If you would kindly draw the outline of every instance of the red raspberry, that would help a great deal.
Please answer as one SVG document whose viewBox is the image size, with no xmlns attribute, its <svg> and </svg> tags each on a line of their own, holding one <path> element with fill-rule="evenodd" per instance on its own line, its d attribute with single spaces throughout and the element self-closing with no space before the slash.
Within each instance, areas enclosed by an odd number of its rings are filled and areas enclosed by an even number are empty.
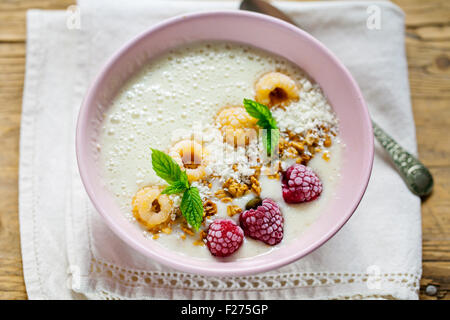
<svg viewBox="0 0 450 320">
<path fill-rule="evenodd" d="M 215 219 L 210 225 L 206 236 L 208 249 L 209 249 L 212 255 L 220 257 L 225 257 L 230 255 L 239 249 L 243 242 L 244 234 L 243 230 L 233 221 L 229 219 Z"/>
<path fill-rule="evenodd" d="M 240 215 L 240 224 L 244 231 L 245 235 L 270 245 L 275 245 L 282 241 L 283 235 L 283 227 L 284 219 L 278 206 L 272 199 L 264 199 L 261 205 L 254 209 L 247 210 Z"/>
<path fill-rule="evenodd" d="M 282 180 L 282 192 L 284 200 L 288 203 L 297 203 L 311 201 L 317 198 L 321 193 L 323 188 L 320 180 L 312 170 L 312 169 L 301 164 L 295 164 L 288 168 L 288 169 L 285 173 Z"/>
</svg>

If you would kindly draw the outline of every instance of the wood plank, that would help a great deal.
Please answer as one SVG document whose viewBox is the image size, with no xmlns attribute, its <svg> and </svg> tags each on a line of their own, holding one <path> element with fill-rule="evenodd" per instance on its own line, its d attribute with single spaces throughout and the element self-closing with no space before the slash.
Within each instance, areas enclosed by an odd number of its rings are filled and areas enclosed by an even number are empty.
<svg viewBox="0 0 450 320">
<path fill-rule="evenodd" d="M 423 262 L 423 276 L 421 280 L 420 295 L 420 299 L 429 300 L 438 300 L 436 299 L 450 300 L 450 262 Z M 426 288 L 430 285 L 436 287 L 437 291 L 436 295 L 431 295 L 426 294 Z"/>
<path fill-rule="evenodd" d="M 70 5 L 76 3 L 76 0 L 10 0 L 6 1 L 0 1 L 0 11 L 26 11 L 27 9 L 34 8 L 44 9 L 59 10 L 67 8 Z"/>
<path fill-rule="evenodd" d="M 2 148 L 7 147 L 6 153 L 9 157 L 1 157 L 0 164 L 0 261 L 0 299 L 23 299 L 27 298 L 23 276 L 20 243 L 20 235 L 18 218 L 17 213 L 18 210 L 17 205 L 18 192 L 17 187 L 17 164 L 18 155 L 17 140 L 19 121 L 12 130 L 17 132 L 11 134 L 6 138 L 2 131 L 0 138 Z M 5 140 L 9 140 L 13 143 L 4 143 Z"/>
<path fill-rule="evenodd" d="M 23 279 L 22 266 L 21 259 L 4 257 L 0 256 L 1 259 L 0 264 L 0 299 L 26 299 L 27 297 Z"/>
<path fill-rule="evenodd" d="M 25 11 L 16 11 L 6 12 L 0 11 L 0 42 L 21 42 L 25 41 L 26 33 L 26 15 Z"/>
<path fill-rule="evenodd" d="M 440 25 L 449 24 L 450 20 L 450 5 L 449 1 L 445 0 L 429 0 L 425 1 L 421 0 L 391 0 L 396 4 L 403 9 L 406 15 L 405 20 L 406 25 L 409 27 L 433 26 Z"/>
<path fill-rule="evenodd" d="M 424 164 L 430 167 L 450 167 L 450 142 L 447 128 L 450 128 L 450 99 L 430 99 L 413 97 L 412 102 L 414 115 L 416 126 L 416 134 L 418 145 L 419 157 Z"/>
<path fill-rule="evenodd" d="M 418 28 L 413 30 L 408 29 L 406 40 L 407 55 L 411 90 L 411 94 L 413 98 L 441 99 L 446 99 L 450 98 L 450 90 L 447 89 L 450 87 L 450 40 L 446 41 L 438 41 L 427 38 L 422 40 L 419 35 L 415 36 L 417 34 L 424 34 L 422 28 Z"/>
<path fill-rule="evenodd" d="M 438 26 L 424 27 L 418 28 L 415 30 L 415 34 L 421 39 L 427 41 L 443 41 L 450 40 L 450 26 L 449 26 L 443 25 L 445 26 Z"/>
<path fill-rule="evenodd" d="M 449 187 L 450 175 L 450 145 L 447 130 L 450 124 L 450 94 L 448 88 L 450 88 L 450 41 L 449 37 L 450 15 L 449 1 L 393 0 L 406 12 L 406 45 L 413 110 L 415 119 L 419 153 L 421 160 L 430 168 L 435 180 L 435 187 L 432 195 L 423 201 L 422 205 L 423 263 L 423 276 L 421 282 L 420 299 L 449 299 L 450 271 L 449 263 L 450 259 L 450 223 L 449 219 L 450 201 Z M 438 290 L 437 295 L 431 296 L 426 294 L 427 285 L 434 285 Z"/>
<path fill-rule="evenodd" d="M 450 167 L 442 167 L 436 168 L 432 167 L 431 171 L 435 180 L 435 186 L 433 192 L 429 198 L 425 199 L 422 204 L 422 221 L 423 243 L 423 262 L 434 261 L 450 262 L 450 198 L 449 194 L 450 186 Z"/>
<path fill-rule="evenodd" d="M 25 12 L 15 11 L 8 16 L 2 9 L 6 2 L 1 2 L 0 17 L 0 71 L 0 112 L 0 147 L 2 151 L 0 158 L 0 279 L 0 299 L 26 299 L 27 295 L 23 276 L 20 243 L 20 234 L 18 218 L 18 168 L 21 107 L 25 65 L 25 43 L 18 38 L 16 34 L 25 34 Z"/>
<path fill-rule="evenodd" d="M 17 43 L 10 43 L 6 42 L 0 44 L 0 57 L 2 58 L 17 57 L 25 57 L 26 53 L 26 47 L 25 43 L 21 42 Z"/>
</svg>

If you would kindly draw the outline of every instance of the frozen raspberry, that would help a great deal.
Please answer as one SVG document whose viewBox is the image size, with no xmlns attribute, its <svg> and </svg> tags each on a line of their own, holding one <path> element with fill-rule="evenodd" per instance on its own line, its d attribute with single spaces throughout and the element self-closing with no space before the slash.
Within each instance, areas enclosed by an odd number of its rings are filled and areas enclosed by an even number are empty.
<svg viewBox="0 0 450 320">
<path fill-rule="evenodd" d="M 275 245 L 282 241 L 283 235 L 283 227 L 284 219 L 278 206 L 272 199 L 264 199 L 261 204 L 255 209 L 248 210 L 242 213 L 240 217 L 240 224 L 244 231 L 245 235 L 270 245 Z"/>
<path fill-rule="evenodd" d="M 312 170 L 312 169 L 301 164 L 294 164 L 284 173 L 282 181 L 282 192 L 284 200 L 288 203 L 297 203 L 311 201 L 317 198 L 321 193 L 323 188 L 320 180 Z"/>
<path fill-rule="evenodd" d="M 225 257 L 230 255 L 239 249 L 242 244 L 244 236 L 243 230 L 233 221 L 229 219 L 215 219 L 209 226 L 206 238 L 207 240 L 207 246 L 210 251 L 212 255 L 220 257 Z"/>
</svg>

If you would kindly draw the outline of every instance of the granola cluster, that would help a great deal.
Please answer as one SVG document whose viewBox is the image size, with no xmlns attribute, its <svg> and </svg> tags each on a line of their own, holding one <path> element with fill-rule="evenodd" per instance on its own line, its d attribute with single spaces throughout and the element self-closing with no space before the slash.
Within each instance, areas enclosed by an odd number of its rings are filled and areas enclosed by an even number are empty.
<svg viewBox="0 0 450 320">
<path fill-rule="evenodd" d="M 203 202 L 204 213 L 204 217 L 209 217 L 214 216 L 217 212 L 217 204 L 211 200 L 207 200 Z"/>
<path fill-rule="evenodd" d="M 242 212 L 242 208 L 236 205 L 230 205 L 228 206 L 227 207 L 227 215 L 231 217 L 237 214 L 243 213 Z"/>
<path fill-rule="evenodd" d="M 325 149 L 332 146 L 332 137 L 336 136 L 336 132 L 328 127 L 324 126 L 320 126 L 313 130 L 309 130 L 304 134 L 296 134 L 290 131 L 282 132 L 279 143 L 279 152 L 281 159 L 291 158 L 296 159 L 296 163 L 307 165 L 311 159 L 315 157 L 318 154 L 322 153 L 322 158 L 327 161 L 330 159 L 329 151 Z"/>
</svg>

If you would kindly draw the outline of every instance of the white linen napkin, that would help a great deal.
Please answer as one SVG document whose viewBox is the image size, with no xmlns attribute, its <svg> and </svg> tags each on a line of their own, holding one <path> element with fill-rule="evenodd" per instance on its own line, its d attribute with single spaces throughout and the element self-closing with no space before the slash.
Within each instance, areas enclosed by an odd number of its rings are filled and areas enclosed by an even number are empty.
<svg viewBox="0 0 450 320">
<path fill-rule="evenodd" d="M 29 11 L 27 18 L 27 56 L 21 132 L 19 205 L 23 267 L 29 299 L 129 298 L 168 299 L 276 299 L 383 298 L 417 299 L 421 267 L 421 231 L 420 200 L 410 193 L 384 152 L 377 143 L 372 179 L 361 204 L 349 222 L 328 242 L 305 258 L 277 270 L 255 276 L 216 278 L 183 273 L 163 266 L 143 256 L 126 245 L 109 230 L 91 204 L 81 183 L 76 165 L 74 142 L 76 118 L 81 101 L 90 82 L 110 55 L 133 36 L 160 21 L 174 15 L 202 10 L 237 9 L 237 2 L 164 2 L 137 0 L 123 2 L 102 0 L 98 1 L 79 1 L 79 6 L 68 11 Z M 404 43 L 404 15 L 397 6 L 385 2 L 276 3 L 305 29 L 332 50 L 350 70 L 359 84 L 368 103 L 372 117 L 384 127 L 395 139 L 412 153 L 416 153 L 415 129 L 411 110 Z M 367 19 L 378 10 L 380 19 L 379 29 L 368 26 Z"/>
</svg>

